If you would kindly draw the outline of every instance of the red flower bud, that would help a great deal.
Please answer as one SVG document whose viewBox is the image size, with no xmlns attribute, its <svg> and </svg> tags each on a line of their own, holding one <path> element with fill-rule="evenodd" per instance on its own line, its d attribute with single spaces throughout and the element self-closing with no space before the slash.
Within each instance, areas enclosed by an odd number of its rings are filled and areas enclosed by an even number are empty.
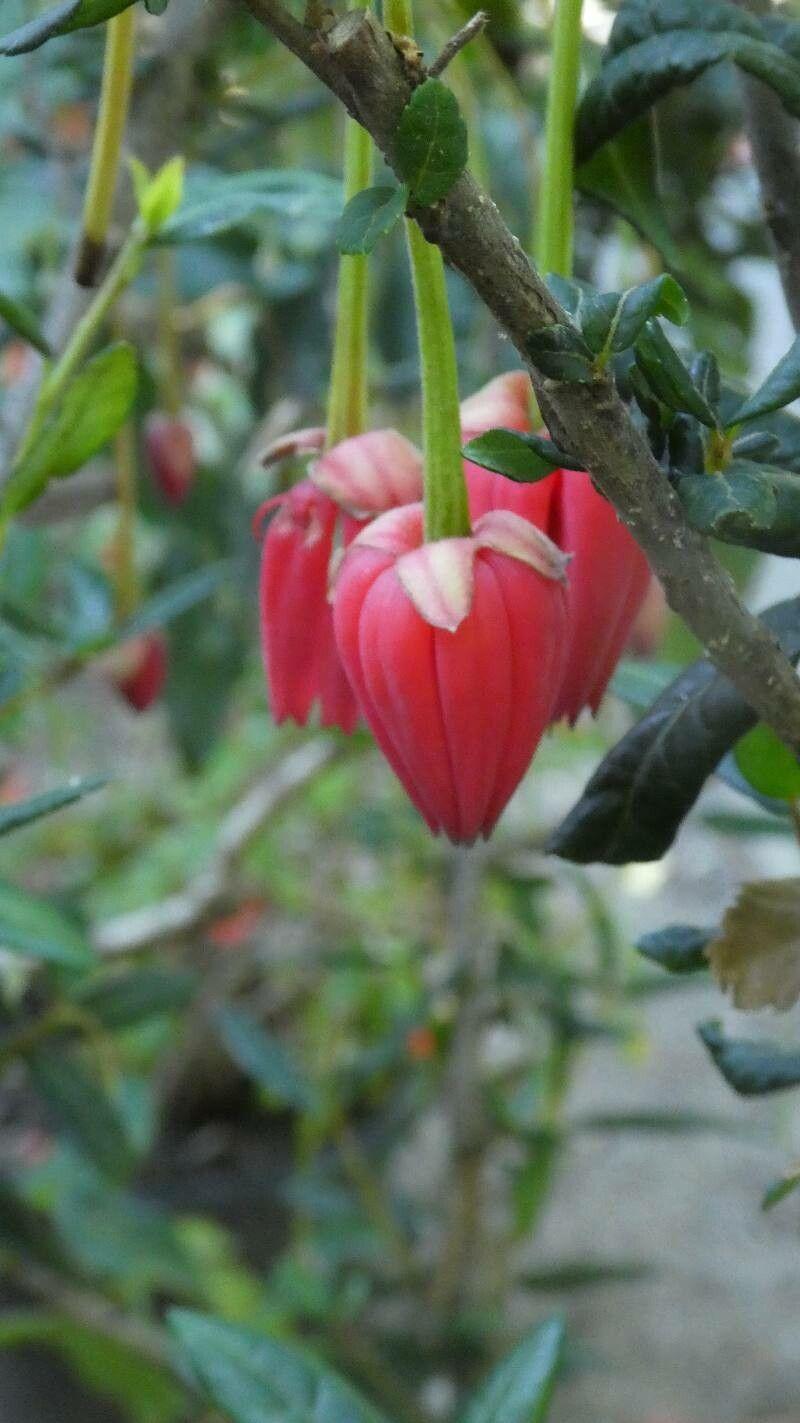
<svg viewBox="0 0 800 1423">
<path fill-rule="evenodd" d="M 362 526 L 342 514 L 337 505 L 306 479 L 263 507 L 279 507 L 264 537 L 260 579 L 260 613 L 262 649 L 273 717 L 277 723 L 290 719 L 304 726 L 314 703 L 319 702 L 322 724 L 352 732 L 358 720 L 358 706 L 338 657 L 333 631 L 332 612 L 328 597 L 330 569 L 337 526 L 341 518 L 343 540 L 347 543 Z"/>
<path fill-rule="evenodd" d="M 587 704 L 595 714 L 627 642 L 633 621 L 646 593 L 651 577 L 648 561 L 610 503 L 596 491 L 587 473 L 562 469 L 555 475 L 555 495 L 550 533 L 562 549 L 572 557 L 569 567 L 569 654 L 554 719 L 567 717 L 572 724 Z"/>
<path fill-rule="evenodd" d="M 142 712 L 148 709 L 161 693 L 167 674 L 167 652 L 165 640 L 159 632 L 152 632 L 133 639 L 121 649 L 113 672 L 118 690 L 134 710 Z"/>
<path fill-rule="evenodd" d="M 159 490 L 168 503 L 178 506 L 186 499 L 195 477 L 196 464 L 193 435 L 189 426 L 182 419 L 154 412 L 148 417 L 145 427 L 145 447 L 153 478 Z"/>
<path fill-rule="evenodd" d="M 565 647 L 566 605 L 562 584 L 565 559 L 548 538 L 523 519 L 507 511 L 489 513 L 479 520 L 471 536 L 423 543 L 423 507 L 418 504 L 395 510 L 375 520 L 354 540 L 342 563 L 334 590 L 334 623 L 339 651 L 374 737 L 432 831 L 466 843 L 489 833 L 525 771 L 551 715 Z"/>
</svg>

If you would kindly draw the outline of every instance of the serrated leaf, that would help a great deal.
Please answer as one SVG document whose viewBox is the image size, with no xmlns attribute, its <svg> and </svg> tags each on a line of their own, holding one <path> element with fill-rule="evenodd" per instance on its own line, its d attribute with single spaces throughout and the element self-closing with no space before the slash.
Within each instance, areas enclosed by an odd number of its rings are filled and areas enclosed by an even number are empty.
<svg viewBox="0 0 800 1423">
<path fill-rule="evenodd" d="M 548 476 L 565 461 L 559 457 L 560 452 L 552 445 L 553 457 L 545 457 L 538 447 L 546 447 L 549 442 L 543 440 L 533 443 L 534 438 L 506 429 L 492 429 L 470 441 L 461 449 L 464 457 L 474 463 L 517 482 L 526 483 L 536 482 Z"/>
<path fill-rule="evenodd" d="M 800 798 L 800 765 L 797 759 L 768 726 L 760 723 L 738 743 L 733 753 L 737 767 L 748 782 L 760 795 L 790 803 Z"/>
<path fill-rule="evenodd" d="M 726 1038 L 718 1021 L 709 1021 L 699 1026 L 698 1033 L 718 1069 L 729 1084 L 738 1094 L 746 1096 L 762 1095 L 791 1088 L 800 1085 L 800 1051 L 791 1051 L 770 1042 L 746 1039 Z"/>
<path fill-rule="evenodd" d="M 225 1007 L 218 1015 L 217 1021 L 221 1037 L 229 1053 L 238 1066 L 272 1098 L 281 1105 L 305 1112 L 313 1112 L 319 1108 L 319 1094 L 294 1062 L 283 1044 L 245 1013 Z"/>
<path fill-rule="evenodd" d="M 129 414 L 136 396 L 138 373 L 135 351 L 128 343 L 119 341 L 91 359 L 69 385 L 54 417 L 7 483 L 0 510 L 7 517 L 20 512 L 38 497 L 50 479 L 64 477 L 82 466 L 109 442 Z"/>
<path fill-rule="evenodd" d="M 41 961 L 77 969 L 85 969 L 93 963 L 94 957 L 85 937 L 75 925 L 45 900 L 0 880 L 0 947 Z"/>
<path fill-rule="evenodd" d="M 707 955 L 712 973 L 722 990 L 730 993 L 734 1006 L 745 1011 L 770 1007 L 784 1011 L 793 1006 L 800 997 L 800 878 L 785 878 L 752 882 L 741 886 L 735 903 L 725 912 L 720 929 L 707 945 Z"/>
<path fill-rule="evenodd" d="M 0 292 L 0 319 L 31 344 L 45 356 L 51 355 L 50 348 L 36 318 L 26 306 L 4 293 Z"/>
<path fill-rule="evenodd" d="M 800 337 L 797 337 L 786 353 L 776 365 L 756 392 L 743 402 L 726 424 L 730 427 L 760 417 L 782 408 L 800 396 Z"/>
<path fill-rule="evenodd" d="M 643 118 L 606 143 L 577 168 L 574 181 L 579 190 L 609 205 L 635 227 L 643 237 L 655 247 L 669 267 L 679 270 L 681 263 L 680 254 L 665 217 L 665 205 L 659 194 L 656 156 L 650 119 Z"/>
<path fill-rule="evenodd" d="M 211 169 L 193 167 L 187 171 L 181 207 L 156 233 L 155 240 L 160 244 L 202 241 L 265 215 L 279 217 L 291 222 L 310 220 L 330 223 L 331 228 L 341 215 L 342 191 L 339 181 L 322 174 L 297 170 L 257 170 L 233 174 L 223 174 Z"/>
<path fill-rule="evenodd" d="M 762 1198 L 761 1204 L 762 1210 L 767 1211 L 791 1194 L 800 1186 L 800 1164 L 788 1171 L 768 1188 Z"/>
<path fill-rule="evenodd" d="M 32 1084 L 45 1103 L 57 1129 L 82 1156 L 106 1176 L 117 1178 L 126 1173 L 132 1163 L 132 1147 L 119 1113 L 99 1083 L 96 1072 L 91 1072 L 76 1054 L 50 1042 L 27 1054 L 26 1061 Z"/>
<path fill-rule="evenodd" d="M 536 331 L 528 338 L 527 349 L 529 356 L 541 373 L 555 380 L 568 382 L 585 383 L 591 382 L 595 376 L 591 352 L 580 332 L 573 325 L 555 324 Z"/>
<path fill-rule="evenodd" d="M 659 859 L 669 848 L 684 817 L 692 807 L 706 779 L 736 742 L 756 724 L 756 716 L 730 682 L 704 658 L 685 670 L 609 753 L 588 783 L 581 798 L 550 839 L 550 851 L 578 863 L 602 862 L 614 864 Z M 800 657 L 800 598 L 773 605 L 762 617 L 790 659 Z"/>
<path fill-rule="evenodd" d="M 0 837 L 74 803 L 85 796 L 105 786 L 109 778 L 100 776 L 89 778 L 80 778 L 76 777 L 65 786 L 16 803 L 0 806 Z"/>
<path fill-rule="evenodd" d="M 332 1370 L 297 1347 L 249 1329 L 237 1327 L 209 1316 L 183 1309 L 172 1309 L 167 1316 L 189 1370 L 212 1403 L 233 1423 L 341 1423 L 385 1423 L 381 1414 Z"/>
<path fill-rule="evenodd" d="M 346 206 L 336 229 L 336 242 L 339 252 L 346 255 L 361 255 L 371 252 L 379 240 L 390 232 L 403 215 L 409 198 L 409 187 L 404 184 L 400 186 L 373 186 L 355 195 Z"/>
<path fill-rule="evenodd" d="M 697 529 L 729 543 L 786 556 L 800 556 L 800 478 L 794 473 L 737 459 L 722 471 L 709 474 L 682 474 L 675 484 L 688 520 Z"/>
<path fill-rule="evenodd" d="M 674 349 L 657 321 L 648 321 L 636 344 L 636 364 L 656 397 L 670 409 L 692 415 L 703 424 L 715 429 L 718 419 L 703 395 L 694 385 L 690 373 Z"/>
<path fill-rule="evenodd" d="M 557 1316 L 545 1321 L 506 1358 L 497 1366 L 468 1403 L 459 1423 L 543 1423 L 548 1414 L 553 1391 L 563 1356 L 565 1329 L 562 1319 Z"/>
<path fill-rule="evenodd" d="M 708 969 L 709 965 L 704 950 L 716 930 L 681 924 L 676 924 L 645 934 L 637 940 L 636 949 L 644 957 L 672 974 L 684 974 Z"/>
<path fill-rule="evenodd" d="M 467 129 L 455 95 L 439 79 L 427 79 L 415 89 L 399 120 L 395 135 L 395 160 L 398 173 L 410 190 L 413 201 L 421 206 L 428 206 L 445 197 L 464 170 L 468 156 L 468 142 Z"/>
</svg>

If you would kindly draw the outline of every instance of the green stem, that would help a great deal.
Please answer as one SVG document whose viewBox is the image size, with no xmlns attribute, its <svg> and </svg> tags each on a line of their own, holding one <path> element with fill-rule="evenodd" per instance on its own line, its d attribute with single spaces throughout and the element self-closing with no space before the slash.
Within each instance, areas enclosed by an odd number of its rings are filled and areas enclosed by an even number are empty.
<svg viewBox="0 0 800 1423">
<path fill-rule="evenodd" d="M 406 228 L 413 279 L 420 358 L 423 401 L 423 427 L 425 539 L 429 541 L 470 534 L 470 523 L 461 445 L 458 379 L 455 345 L 446 287 L 444 264 L 439 248 L 427 242 L 416 223 L 407 220 Z"/>
<path fill-rule="evenodd" d="M 331 447 L 342 440 L 363 433 L 367 424 L 368 398 L 368 255 L 341 255 L 339 266 L 335 330 L 327 412 L 327 446 Z M 373 167 L 373 145 L 367 130 L 348 117 L 345 121 L 344 195 L 346 203 L 371 183 Z M 369 8 L 369 0 L 357 0 L 361 8 Z"/>
<path fill-rule="evenodd" d="M 571 276 L 573 253 L 573 184 L 574 168 L 573 143 L 580 60 L 582 0 L 556 0 L 554 17 L 552 59 L 546 118 L 545 158 L 538 203 L 536 257 L 538 266 L 545 273 L 553 272 L 566 277 Z"/>
<path fill-rule="evenodd" d="M 101 93 L 84 208 L 82 233 L 76 267 L 76 279 L 83 285 L 93 286 L 104 254 L 116 186 L 122 141 L 128 110 L 132 79 L 135 32 L 135 7 L 131 6 L 108 21 Z"/>
</svg>

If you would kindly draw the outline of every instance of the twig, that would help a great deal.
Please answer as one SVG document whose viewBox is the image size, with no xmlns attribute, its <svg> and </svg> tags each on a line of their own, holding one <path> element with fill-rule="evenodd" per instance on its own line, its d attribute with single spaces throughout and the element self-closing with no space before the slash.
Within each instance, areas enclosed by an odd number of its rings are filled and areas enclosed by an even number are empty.
<svg viewBox="0 0 800 1423">
<path fill-rule="evenodd" d="M 429 67 L 429 77 L 437 77 L 441 75 L 461 50 L 482 32 L 488 24 L 490 16 L 484 11 L 478 11 L 444 46 L 439 55 Z"/>
<path fill-rule="evenodd" d="M 224 900 L 235 864 L 252 840 L 294 795 L 343 754 L 343 746 L 332 740 L 320 738 L 305 743 L 290 753 L 243 797 L 227 814 L 221 824 L 213 856 L 205 867 L 181 892 L 141 909 L 116 916 L 96 926 L 92 935 L 94 946 L 100 954 L 113 955 L 143 950 L 163 940 L 187 934 L 206 920 Z"/>
<path fill-rule="evenodd" d="M 800 682 L 767 630 L 740 602 L 731 579 L 714 559 L 705 540 L 688 525 L 679 501 L 606 374 L 588 384 L 555 383 L 538 372 L 527 355 L 530 336 L 539 329 L 568 319 L 539 276 L 490 199 L 465 172 L 442 202 L 413 213 L 428 239 L 439 244 L 449 263 L 464 275 L 509 336 L 530 368 L 540 405 L 554 438 L 573 450 L 638 541 L 665 588 L 669 601 L 751 706 L 785 743 L 800 752 Z M 394 133 L 420 73 L 411 74 L 389 35 L 365 12 L 351 12 L 324 36 L 310 35 L 277 0 L 244 0 L 253 15 L 310 68 L 369 130 L 390 164 L 394 158 Z"/>
</svg>

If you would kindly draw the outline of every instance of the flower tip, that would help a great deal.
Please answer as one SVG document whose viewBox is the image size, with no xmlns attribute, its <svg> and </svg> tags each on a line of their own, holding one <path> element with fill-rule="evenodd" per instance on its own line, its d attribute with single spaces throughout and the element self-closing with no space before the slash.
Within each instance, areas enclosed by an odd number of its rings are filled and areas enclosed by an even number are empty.
<svg viewBox="0 0 800 1423">
<path fill-rule="evenodd" d="M 260 457 L 260 463 L 264 468 L 284 460 L 305 453 L 315 453 L 324 447 L 326 435 L 325 427 L 309 427 L 298 431 L 291 432 L 272 441 Z"/>
</svg>

